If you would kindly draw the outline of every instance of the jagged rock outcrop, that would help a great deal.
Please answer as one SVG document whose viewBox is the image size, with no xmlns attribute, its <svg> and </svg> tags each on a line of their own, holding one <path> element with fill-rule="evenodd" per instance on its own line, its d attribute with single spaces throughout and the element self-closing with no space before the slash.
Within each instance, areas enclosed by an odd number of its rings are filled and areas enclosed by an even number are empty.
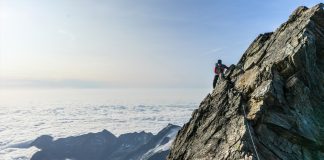
<svg viewBox="0 0 324 160">
<path fill-rule="evenodd" d="M 179 132 L 172 146 L 168 159 L 177 160 L 193 159 L 191 160 L 250 159 L 275 160 L 280 159 L 286 160 L 299 159 L 311 159 L 315 160 L 324 159 L 324 17 L 323 4 L 319 4 L 311 8 L 300 7 L 295 10 L 287 22 L 281 25 L 275 32 L 262 34 L 253 41 L 236 66 L 232 66 L 226 74 L 227 79 L 219 80 L 215 90 L 203 100 L 198 109 L 194 111 L 190 120 Z M 244 116 L 244 110 L 246 114 L 246 120 Z M 251 129 L 251 137 L 248 130 Z M 255 144 L 255 150 L 251 138 Z"/>
<path fill-rule="evenodd" d="M 165 159 L 169 152 L 171 144 L 180 128 L 179 126 L 170 124 L 163 129 L 156 135 L 144 132 L 123 134 L 118 137 L 106 130 L 96 133 L 90 133 L 73 137 L 62 138 L 55 140 L 50 136 L 44 135 L 39 137 L 30 144 L 40 149 L 41 149 L 32 156 L 31 160 L 65 160 L 69 159 L 80 160 L 154 160 Z"/>
</svg>

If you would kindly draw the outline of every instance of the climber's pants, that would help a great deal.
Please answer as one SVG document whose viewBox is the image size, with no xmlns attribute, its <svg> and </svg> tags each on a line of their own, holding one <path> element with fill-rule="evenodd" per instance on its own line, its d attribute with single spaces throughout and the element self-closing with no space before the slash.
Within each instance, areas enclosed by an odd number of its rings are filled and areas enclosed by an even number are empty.
<svg viewBox="0 0 324 160">
<path fill-rule="evenodd" d="M 221 77 L 221 79 L 225 79 L 225 77 L 224 73 L 220 73 L 222 74 L 216 74 L 213 81 L 213 87 L 214 89 L 219 78 L 220 75 Z"/>
<path fill-rule="evenodd" d="M 219 78 L 219 75 L 217 73 L 214 77 L 213 83 L 213 87 L 214 89 Z"/>
</svg>

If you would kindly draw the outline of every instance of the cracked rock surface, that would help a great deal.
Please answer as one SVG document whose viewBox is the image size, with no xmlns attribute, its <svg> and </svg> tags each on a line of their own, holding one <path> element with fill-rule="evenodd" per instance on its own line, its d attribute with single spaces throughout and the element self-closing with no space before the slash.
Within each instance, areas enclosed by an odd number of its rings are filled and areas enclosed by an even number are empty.
<svg viewBox="0 0 324 160">
<path fill-rule="evenodd" d="M 324 4 L 319 4 L 311 8 L 300 7 L 295 10 L 286 22 L 281 25 L 275 32 L 262 34 L 256 38 L 243 55 L 238 64 L 230 67 L 226 74 L 227 79 L 219 80 L 215 89 L 201 103 L 198 109 L 194 111 L 190 120 L 179 132 L 172 146 L 168 159 L 184 160 L 188 159 L 199 160 L 244 159 L 257 159 L 257 155 L 261 160 L 291 160 L 295 159 L 306 160 L 317 160 L 324 159 L 324 9 Z M 256 151 L 253 146 L 248 130 L 250 128 Z M 243 108 L 246 113 L 246 120 L 244 115 Z"/>
</svg>

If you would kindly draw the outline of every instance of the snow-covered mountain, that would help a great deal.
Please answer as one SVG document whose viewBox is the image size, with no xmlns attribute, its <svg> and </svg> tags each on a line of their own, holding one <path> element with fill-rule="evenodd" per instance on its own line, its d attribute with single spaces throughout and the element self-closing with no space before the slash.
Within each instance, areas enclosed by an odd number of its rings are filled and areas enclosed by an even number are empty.
<svg viewBox="0 0 324 160">
<path fill-rule="evenodd" d="M 160 160 L 165 159 L 169 152 L 169 149 L 180 127 L 175 125 L 170 124 L 155 135 L 145 132 L 136 133 L 138 132 L 123 134 L 117 137 L 110 132 L 106 130 L 96 133 L 90 133 L 78 136 L 62 138 L 55 140 L 51 136 L 45 135 L 39 137 L 31 143 L 31 147 L 33 146 L 41 149 L 32 156 L 31 160 L 64 160 L 68 159 L 75 160 L 146 160 Z"/>
</svg>

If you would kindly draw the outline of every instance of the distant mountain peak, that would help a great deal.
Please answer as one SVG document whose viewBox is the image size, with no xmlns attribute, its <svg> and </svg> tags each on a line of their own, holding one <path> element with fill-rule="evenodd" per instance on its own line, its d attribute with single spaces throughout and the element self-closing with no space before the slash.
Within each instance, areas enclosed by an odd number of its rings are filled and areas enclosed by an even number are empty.
<svg viewBox="0 0 324 160">
<path fill-rule="evenodd" d="M 143 132 L 126 133 L 117 137 L 110 132 L 106 130 L 96 133 L 90 133 L 78 136 L 74 136 L 58 139 L 53 141 L 53 137 L 45 135 L 39 137 L 30 144 L 34 146 L 42 150 L 35 153 L 30 160 L 54 160 L 63 159 L 92 160 L 103 160 L 107 159 L 112 160 L 146 160 L 144 159 L 150 160 L 165 159 L 169 152 L 169 148 L 176 134 L 180 128 L 179 126 L 168 124 L 168 126 L 163 129 L 156 135 L 142 131 Z"/>
</svg>

